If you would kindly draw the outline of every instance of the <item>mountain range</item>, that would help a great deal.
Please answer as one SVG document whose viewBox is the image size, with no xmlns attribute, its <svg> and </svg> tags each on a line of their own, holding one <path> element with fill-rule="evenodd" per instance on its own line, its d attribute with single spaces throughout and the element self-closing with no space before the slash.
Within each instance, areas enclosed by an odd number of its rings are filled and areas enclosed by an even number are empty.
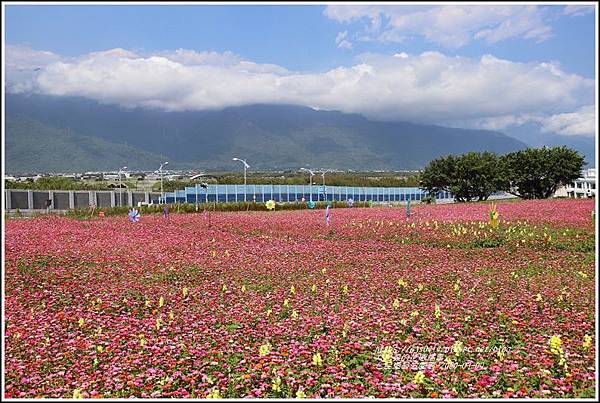
<svg viewBox="0 0 600 403">
<path fill-rule="evenodd" d="M 10 173 L 37 172 L 81 172 L 91 170 L 116 170 L 123 165 L 132 170 L 155 170 L 163 160 L 168 160 L 170 169 L 211 169 L 238 170 L 240 166 L 232 157 L 246 158 L 252 169 L 297 169 L 301 167 L 365 170 L 410 170 L 423 168 L 430 160 L 443 155 L 486 150 L 502 154 L 527 147 L 526 143 L 496 131 L 462 129 L 402 122 L 383 122 L 370 120 L 360 115 L 318 110 L 303 106 L 262 104 L 231 107 L 220 110 L 174 112 L 137 108 L 131 109 L 96 102 L 85 98 L 6 94 L 5 146 L 6 171 Z"/>
</svg>

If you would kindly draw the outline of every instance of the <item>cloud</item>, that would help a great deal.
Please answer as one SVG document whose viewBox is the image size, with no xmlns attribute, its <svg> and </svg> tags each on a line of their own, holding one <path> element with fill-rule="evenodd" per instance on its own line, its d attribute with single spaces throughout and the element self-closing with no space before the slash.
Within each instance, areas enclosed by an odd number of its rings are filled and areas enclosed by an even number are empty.
<svg viewBox="0 0 600 403">
<path fill-rule="evenodd" d="M 594 6 L 590 5 L 569 5 L 564 8 L 563 12 L 565 15 L 572 16 L 583 16 L 594 12 L 595 8 Z"/>
<path fill-rule="evenodd" d="M 400 120 L 443 124 L 459 120 L 501 123 L 508 116 L 556 116 L 545 124 L 548 129 L 566 133 L 584 132 L 590 119 L 579 125 L 571 113 L 589 117 L 589 111 L 581 108 L 594 103 L 595 80 L 567 73 L 554 63 L 518 63 L 488 55 L 478 58 L 454 57 L 438 52 L 426 52 L 415 55 L 403 53 L 391 55 L 365 53 L 359 56 L 353 65 L 339 67 L 323 72 L 294 72 L 277 65 L 256 63 L 242 58 L 230 52 L 198 52 L 183 49 L 140 55 L 122 49 L 92 53 L 75 58 L 62 58 L 37 51 L 23 52 L 19 49 L 22 65 L 31 65 L 41 55 L 48 56 L 47 64 L 33 76 L 23 80 L 28 84 L 19 87 L 21 77 L 13 76 L 14 70 L 6 70 L 14 85 L 8 88 L 9 92 L 27 91 L 60 96 L 81 96 L 100 101 L 130 107 L 156 108 L 173 111 L 214 109 L 256 103 L 283 103 L 305 105 L 320 109 L 362 114 L 370 118 L 382 120 Z M 23 54 L 32 55 L 29 61 Z"/>
<path fill-rule="evenodd" d="M 550 116 L 542 121 L 542 132 L 552 132 L 564 135 L 580 135 L 593 137 L 595 135 L 597 127 L 596 120 L 596 114 L 594 105 L 589 105 L 580 108 L 574 112 L 557 114 Z"/>
<path fill-rule="evenodd" d="M 346 39 L 348 34 L 348 31 L 343 31 L 345 32 L 340 32 L 336 37 L 335 42 L 338 48 L 348 49 L 352 49 L 352 44 Z"/>
<path fill-rule="evenodd" d="M 482 40 L 490 44 L 517 37 L 538 41 L 542 41 L 552 36 L 552 28 L 547 24 L 544 10 L 533 5 L 508 6 L 500 5 L 447 5 L 425 6 L 385 5 L 372 6 L 368 5 L 328 5 L 324 12 L 327 17 L 341 23 L 367 21 L 360 36 L 364 40 L 403 43 L 411 36 L 421 36 L 432 42 L 451 49 L 461 48 L 474 40 Z"/>
</svg>

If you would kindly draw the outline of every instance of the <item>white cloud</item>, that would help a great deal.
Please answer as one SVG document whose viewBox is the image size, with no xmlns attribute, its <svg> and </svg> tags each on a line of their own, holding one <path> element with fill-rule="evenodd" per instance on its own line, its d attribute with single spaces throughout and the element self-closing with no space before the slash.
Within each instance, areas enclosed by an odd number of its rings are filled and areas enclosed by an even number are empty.
<svg viewBox="0 0 600 403">
<path fill-rule="evenodd" d="M 348 34 L 348 31 L 343 31 L 345 32 L 340 32 L 336 37 L 335 42 L 338 48 L 348 49 L 352 49 L 352 45 L 350 41 L 346 39 Z"/>
<path fill-rule="evenodd" d="M 18 86 L 20 78 L 14 75 L 14 70 L 7 70 L 7 76 L 16 84 L 7 89 L 11 92 L 31 91 L 61 96 L 80 96 L 129 107 L 148 107 L 169 110 L 198 110 L 257 103 L 284 103 L 308 105 L 314 108 L 362 114 L 370 118 L 388 120 L 402 120 L 443 124 L 452 121 L 479 121 L 489 125 L 511 124 L 506 116 L 513 116 L 513 125 L 523 120 L 525 116 L 556 116 L 547 122 L 545 128 L 563 133 L 583 132 L 588 129 L 589 119 L 580 121 L 568 113 L 589 117 L 589 110 L 580 108 L 594 103 L 595 81 L 565 72 L 557 65 L 550 63 L 518 63 L 486 55 L 478 59 L 447 56 L 439 52 L 427 52 L 417 55 L 402 53 L 392 55 L 362 54 L 353 66 L 341 66 L 325 72 L 309 73 L 294 72 L 273 64 L 261 64 L 246 60 L 232 53 L 200 52 L 180 49 L 141 56 L 122 49 L 95 53 L 69 59 L 49 55 L 50 59 L 41 71 L 24 81 L 28 85 Z M 43 52 L 20 52 L 22 65 L 31 65 Z M 22 54 L 31 54 L 31 60 L 26 59 Z"/>
<path fill-rule="evenodd" d="M 407 37 L 415 35 L 422 36 L 430 41 L 451 49 L 459 48 L 468 44 L 473 40 L 483 40 L 490 44 L 512 38 L 521 37 L 538 41 L 543 41 L 552 35 L 551 27 L 547 24 L 545 14 L 541 8 L 531 5 L 506 6 L 502 5 L 446 5 L 424 6 L 389 5 L 328 5 L 324 12 L 326 16 L 341 23 L 348 23 L 358 21 L 367 21 L 363 34 L 358 36 L 365 40 L 402 43 L 406 41 Z"/>
<path fill-rule="evenodd" d="M 591 5 L 567 5 L 569 6 L 565 6 L 564 11 L 563 11 L 565 15 L 574 16 L 581 16 L 586 15 L 590 13 L 594 13 L 595 7 Z"/>
<path fill-rule="evenodd" d="M 552 132 L 564 135 L 580 135 L 594 137 L 597 129 L 596 118 L 596 114 L 594 105 L 590 105 L 579 108 L 575 112 L 555 114 L 543 120 L 542 125 L 542 132 Z"/>
</svg>

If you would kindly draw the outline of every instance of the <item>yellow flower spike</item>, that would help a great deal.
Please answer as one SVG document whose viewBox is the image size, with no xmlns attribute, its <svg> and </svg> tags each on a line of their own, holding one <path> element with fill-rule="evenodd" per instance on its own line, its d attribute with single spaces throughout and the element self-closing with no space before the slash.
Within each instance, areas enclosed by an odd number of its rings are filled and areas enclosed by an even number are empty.
<svg viewBox="0 0 600 403">
<path fill-rule="evenodd" d="M 273 382 L 271 386 L 273 391 L 276 392 L 281 392 L 281 378 L 279 377 L 277 377 Z"/>
<path fill-rule="evenodd" d="M 184 287 L 183 290 L 183 297 L 186 298 L 188 297 L 189 293 L 189 289 L 186 287 Z"/>
<path fill-rule="evenodd" d="M 146 340 L 143 335 L 140 338 L 140 346 L 143 347 L 145 346 L 146 342 Z"/>
<path fill-rule="evenodd" d="M 424 383 L 426 378 L 425 374 L 421 371 L 418 371 L 415 375 L 413 381 L 415 384 L 419 385 Z"/>
<path fill-rule="evenodd" d="M 434 314 L 437 319 L 439 319 L 441 316 L 441 312 L 440 308 L 438 304 L 437 305 L 436 303 L 435 308 Z"/>
<path fill-rule="evenodd" d="M 293 310 L 291 315 L 292 319 L 296 320 L 298 318 L 298 314 L 296 310 Z"/>
<path fill-rule="evenodd" d="M 385 367 L 388 368 L 392 366 L 393 364 L 393 351 L 394 353 L 393 347 L 389 346 L 385 346 L 381 351 L 380 355 Z"/>
<path fill-rule="evenodd" d="M 274 210 L 276 205 L 274 200 L 268 200 L 265 204 L 265 205 L 268 210 Z"/>
<path fill-rule="evenodd" d="M 155 325 L 157 330 L 160 330 L 162 323 L 160 319 L 161 318 L 157 318 L 156 320 L 156 324 Z"/>
<path fill-rule="evenodd" d="M 409 321 L 405 318 L 404 318 L 400 320 L 400 322 L 403 326 L 407 326 L 408 322 Z"/>
<path fill-rule="evenodd" d="M 417 291 L 421 292 L 422 290 L 423 292 L 424 287 L 422 283 L 421 285 L 420 282 L 417 286 Z"/>
<path fill-rule="evenodd" d="M 102 346 L 100 345 L 98 345 L 97 348 L 98 353 L 102 353 L 104 350 Z"/>
<path fill-rule="evenodd" d="M 206 397 L 208 399 L 220 399 L 222 398 L 218 389 L 215 389 L 215 390 L 209 393 Z"/>
<path fill-rule="evenodd" d="M 538 293 L 535 298 L 536 301 L 538 302 L 542 302 L 543 300 L 543 299 L 540 293 Z"/>
<path fill-rule="evenodd" d="M 582 344 L 583 348 L 587 350 L 588 349 L 589 349 L 592 343 L 592 337 L 586 334 L 585 336 L 584 334 L 584 341 Z"/>
<path fill-rule="evenodd" d="M 291 294 L 295 294 L 296 292 L 295 287 L 293 284 L 290 289 Z"/>
<path fill-rule="evenodd" d="M 147 308 L 151 306 L 151 303 L 149 299 L 146 299 L 145 302 L 145 307 Z"/>
<path fill-rule="evenodd" d="M 348 294 L 348 287 L 346 284 L 343 288 L 343 290 L 342 290 L 344 294 Z"/>
<path fill-rule="evenodd" d="M 322 272 L 323 275 L 326 274 L 326 270 L 327 272 L 326 268 L 322 268 L 321 272 Z"/>
<path fill-rule="evenodd" d="M 298 391 L 297 391 L 295 396 L 297 397 L 295 398 L 303 399 L 301 398 L 306 398 L 307 395 L 301 390 L 299 388 Z"/>
<path fill-rule="evenodd" d="M 313 354 L 312 359 L 312 363 L 317 366 L 322 366 L 323 364 L 323 362 L 320 353 L 316 352 L 318 353 Z"/>
<path fill-rule="evenodd" d="M 213 258 L 216 257 L 216 252 L 214 249 L 211 253 Z"/>
<path fill-rule="evenodd" d="M 164 298 L 161 296 L 159 299 L 159 308 L 162 308 L 164 305 Z"/>
<path fill-rule="evenodd" d="M 283 307 L 288 307 L 289 305 L 289 300 L 286 298 L 284 301 L 283 305 L 285 306 Z"/>
<path fill-rule="evenodd" d="M 268 318 L 272 313 L 272 309 L 267 309 L 266 314 Z"/>
<path fill-rule="evenodd" d="M 458 341 L 457 341 L 453 344 L 452 349 L 456 356 L 459 356 L 462 352 L 464 350 L 464 346 L 462 342 Z"/>
<path fill-rule="evenodd" d="M 247 292 L 245 291 L 247 290 L 245 285 L 244 284 L 241 288 L 242 293 L 243 292 Z"/>
<path fill-rule="evenodd" d="M 311 290 L 314 294 L 315 293 L 317 292 L 317 288 L 316 284 L 313 284 L 311 288 Z"/>
<path fill-rule="evenodd" d="M 272 346 L 267 340 L 267 343 L 264 344 L 259 347 L 259 356 L 262 357 L 266 356 L 271 350 Z"/>
<path fill-rule="evenodd" d="M 398 281 L 398 285 L 401 287 L 406 287 L 407 285 L 407 284 L 403 279 L 399 279 Z"/>
<path fill-rule="evenodd" d="M 393 302 L 393 308 L 397 310 L 400 306 L 400 301 L 397 299 L 396 298 Z"/>
<path fill-rule="evenodd" d="M 81 394 L 81 390 L 79 389 L 75 389 L 73 392 L 73 399 L 83 399 L 83 395 Z"/>
<path fill-rule="evenodd" d="M 80 318 L 78 322 L 80 328 L 82 328 L 84 326 L 85 322 L 83 318 Z"/>
<path fill-rule="evenodd" d="M 410 315 L 412 317 L 417 317 L 419 314 L 419 312 L 415 310 L 416 311 L 412 311 Z"/>
<path fill-rule="evenodd" d="M 170 311 L 169 314 L 169 320 L 172 321 L 174 320 L 174 315 L 173 311 Z"/>
<path fill-rule="evenodd" d="M 222 287 L 222 292 L 226 292 L 227 291 L 227 287 L 224 283 Z"/>
<path fill-rule="evenodd" d="M 550 350 L 553 354 L 558 355 L 562 354 L 563 351 L 561 345 L 562 347 L 562 342 L 560 337 L 561 336 L 555 335 L 551 337 L 550 342 Z"/>
</svg>

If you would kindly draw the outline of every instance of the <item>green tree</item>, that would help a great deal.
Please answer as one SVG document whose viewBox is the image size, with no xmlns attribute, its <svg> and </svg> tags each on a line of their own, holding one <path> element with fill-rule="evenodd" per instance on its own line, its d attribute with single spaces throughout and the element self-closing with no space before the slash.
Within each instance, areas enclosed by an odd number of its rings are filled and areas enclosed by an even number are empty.
<svg viewBox="0 0 600 403">
<path fill-rule="evenodd" d="M 584 162 L 584 157 L 577 152 L 564 146 L 550 148 L 544 147 L 539 149 L 531 148 L 507 154 L 501 158 L 502 169 L 505 176 L 502 187 L 506 191 L 512 194 L 525 199 L 541 199 L 551 197 L 559 186 L 567 184 L 580 177 Z"/>
<path fill-rule="evenodd" d="M 498 156 L 489 152 L 471 152 L 458 156 L 451 155 L 431 161 L 421 174 L 421 187 L 425 189 L 431 194 L 435 194 L 441 191 L 447 191 L 452 193 L 456 201 L 462 202 L 474 200 L 486 200 L 493 192 L 498 190 L 504 182 Z"/>
</svg>

